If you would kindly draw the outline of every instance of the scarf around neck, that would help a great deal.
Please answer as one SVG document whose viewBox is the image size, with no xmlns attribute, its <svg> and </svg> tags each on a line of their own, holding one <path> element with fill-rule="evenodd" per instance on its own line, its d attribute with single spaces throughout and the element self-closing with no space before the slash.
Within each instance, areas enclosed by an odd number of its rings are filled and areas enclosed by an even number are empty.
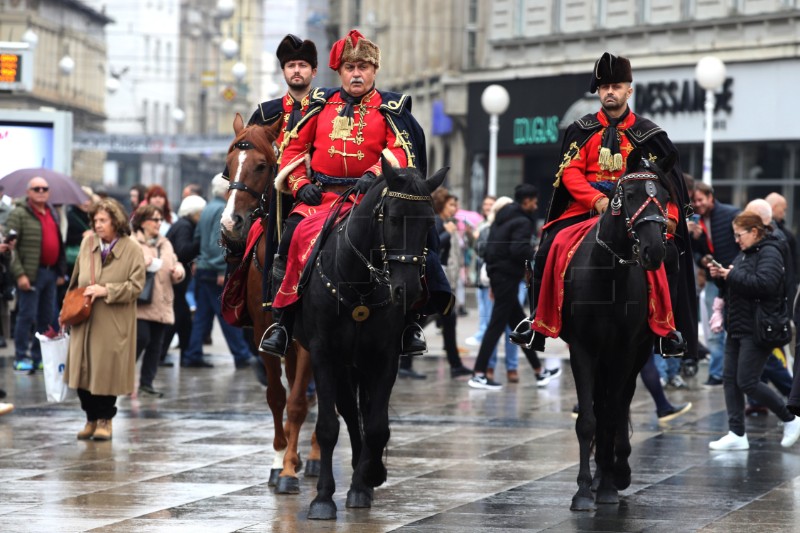
<svg viewBox="0 0 800 533">
<path fill-rule="evenodd" d="M 606 113 L 605 109 L 601 109 L 602 112 L 609 124 L 605 129 L 602 136 L 599 158 L 599 165 L 602 170 L 614 172 L 621 170 L 623 166 L 623 158 L 620 149 L 617 126 L 625 120 L 631 112 L 628 106 L 624 112 L 619 118 L 612 118 Z"/>
<path fill-rule="evenodd" d="M 355 97 L 346 92 L 344 88 L 340 88 L 339 95 L 341 99 L 346 103 L 334 120 L 333 131 L 333 138 L 345 139 L 349 137 L 354 124 L 354 107 L 360 104 L 365 95 L 370 94 L 374 88 L 373 86 L 361 96 Z"/>
</svg>

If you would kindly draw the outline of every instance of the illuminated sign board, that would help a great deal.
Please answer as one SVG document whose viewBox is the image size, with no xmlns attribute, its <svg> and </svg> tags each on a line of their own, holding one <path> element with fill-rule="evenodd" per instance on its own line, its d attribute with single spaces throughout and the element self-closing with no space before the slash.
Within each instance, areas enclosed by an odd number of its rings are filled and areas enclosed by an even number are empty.
<svg viewBox="0 0 800 533">
<path fill-rule="evenodd" d="M 33 52 L 27 43 L 0 42 L 0 91 L 6 90 L 27 91 L 31 91 L 33 87 Z"/>
</svg>

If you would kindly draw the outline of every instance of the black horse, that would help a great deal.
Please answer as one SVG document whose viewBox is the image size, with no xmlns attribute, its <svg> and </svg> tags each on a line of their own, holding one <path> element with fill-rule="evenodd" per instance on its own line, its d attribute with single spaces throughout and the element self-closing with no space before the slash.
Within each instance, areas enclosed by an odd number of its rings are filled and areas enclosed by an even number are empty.
<svg viewBox="0 0 800 533">
<path fill-rule="evenodd" d="M 576 384 L 579 408 L 576 431 L 580 446 L 580 466 L 577 481 L 579 489 L 572 499 L 571 510 L 586 511 L 595 510 L 590 467 L 590 453 L 594 441 L 596 469 L 594 484 L 597 490 L 596 503 L 612 504 L 619 502 L 618 491 L 630 486 L 631 472 L 628 460 L 631 450 L 629 432 L 629 411 L 636 384 L 636 378 L 653 349 L 654 336 L 648 324 L 648 283 L 645 270 L 657 270 L 663 263 L 666 252 L 667 202 L 676 195 L 666 176 L 674 164 L 676 155 L 671 154 L 660 163 L 660 167 L 644 158 L 637 148 L 627 159 L 627 172 L 618 180 L 610 206 L 576 250 L 565 275 L 561 337 L 569 344 L 571 365 Z"/>
<path fill-rule="evenodd" d="M 387 473 L 382 456 L 390 435 L 388 413 L 389 399 L 397 376 L 402 333 L 407 310 L 424 297 L 422 279 L 424 275 L 427 233 L 435 221 L 430 193 L 442 183 L 448 169 L 442 169 L 426 181 L 415 168 L 393 168 L 382 158 L 382 177 L 372 186 L 347 218 L 338 223 L 319 249 L 319 254 L 308 266 L 307 279 L 294 337 L 310 350 L 317 390 L 318 402 L 317 438 L 321 449 L 321 468 L 316 497 L 310 504 L 309 519 L 335 519 L 337 509 L 332 497 L 335 491 L 332 458 L 339 432 L 338 411 L 345 420 L 351 442 L 353 474 L 345 505 L 350 508 L 371 508 L 374 488 L 385 482 Z"/>
</svg>

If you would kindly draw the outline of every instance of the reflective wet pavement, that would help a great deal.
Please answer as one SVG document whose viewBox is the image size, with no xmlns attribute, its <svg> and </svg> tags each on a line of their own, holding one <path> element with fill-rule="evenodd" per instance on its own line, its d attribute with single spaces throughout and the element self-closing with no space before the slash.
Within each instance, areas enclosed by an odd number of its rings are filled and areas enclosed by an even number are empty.
<svg viewBox="0 0 800 533">
<path fill-rule="evenodd" d="M 703 365 L 690 390 L 667 392 L 673 403 L 692 401 L 694 409 L 664 427 L 659 427 L 651 398 L 640 384 L 632 408 L 632 487 L 622 492 L 621 503 L 584 514 L 568 511 L 576 485 L 578 450 L 571 410 L 576 396 L 564 345 L 550 343 L 546 366 L 562 366 L 564 374 L 544 388 L 535 387 L 533 371 L 521 360 L 520 382 L 495 393 L 470 389 L 463 378 L 451 381 L 435 328 L 428 327 L 432 355 L 415 360 L 415 369 L 429 375 L 427 380 L 398 379 L 391 403 L 392 435 L 386 456 L 389 480 L 376 491 L 372 510 L 348 510 L 344 504 L 350 473 L 347 433 L 342 430 L 336 456 L 338 521 L 313 523 L 305 518 L 317 481 L 301 476 L 301 495 L 277 496 L 267 484 L 271 462 L 271 423 L 262 389 L 250 370 L 235 370 L 216 330 L 214 345 L 206 348 L 215 369 L 160 368 L 155 387 L 166 392 L 165 399 L 121 398 L 112 442 L 77 441 L 74 434 L 84 426 L 82 414 L 75 397 L 62 404 L 46 404 L 42 376 L 15 375 L 11 370 L 11 349 L 0 350 L 0 387 L 6 389 L 17 410 L 0 419 L 0 532 L 104 531 L 125 532 L 295 532 L 318 531 L 377 532 L 398 530 L 427 532 L 506 531 L 790 532 L 800 530 L 800 444 L 787 451 L 780 447 L 781 430 L 774 415 L 748 418 L 749 452 L 708 452 L 707 443 L 727 432 L 722 390 L 702 388 L 708 370 Z M 472 333 L 476 320 L 473 316 L 459 320 L 459 340 Z M 301 455 L 307 456 L 314 411 L 301 436 Z M 502 364 L 496 375 L 505 383 Z M 476 349 L 464 359 L 470 365 Z"/>
</svg>

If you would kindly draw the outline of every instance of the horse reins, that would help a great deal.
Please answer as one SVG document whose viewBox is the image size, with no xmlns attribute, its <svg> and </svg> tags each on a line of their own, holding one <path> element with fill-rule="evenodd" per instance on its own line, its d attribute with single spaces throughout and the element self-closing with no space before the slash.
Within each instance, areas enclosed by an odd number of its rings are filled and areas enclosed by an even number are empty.
<svg viewBox="0 0 800 533">
<path fill-rule="evenodd" d="M 635 172 L 621 177 L 617 183 L 615 194 L 610 204 L 611 216 L 619 216 L 623 206 L 622 198 L 623 192 L 622 185 L 629 181 L 645 181 L 645 191 L 648 196 L 633 215 L 629 216 L 626 211 L 625 224 L 628 237 L 634 241 L 632 248 L 633 254 L 633 259 L 624 259 L 610 248 L 599 236 L 600 224 L 596 224 L 596 242 L 614 256 L 620 264 L 631 265 L 639 263 L 639 238 L 635 230 L 640 224 L 648 222 L 656 222 L 662 226 L 662 240 L 666 242 L 667 212 L 656 196 L 657 190 L 655 183 L 659 181 L 659 176 L 652 172 Z M 639 217 L 650 203 L 656 204 L 660 214 Z"/>
<path fill-rule="evenodd" d="M 384 216 L 384 207 L 388 197 L 408 201 L 421 201 L 432 202 L 431 196 L 415 195 L 392 191 L 384 187 L 379 201 L 373 210 L 373 217 L 377 220 L 381 239 L 380 247 L 382 266 L 380 270 L 357 249 L 350 238 L 349 227 L 353 209 L 348 213 L 345 223 L 337 230 L 344 234 L 345 241 L 351 250 L 367 269 L 370 274 L 370 283 L 374 285 L 370 293 L 361 293 L 350 282 L 342 282 L 359 296 L 359 303 L 352 303 L 337 290 L 336 285 L 323 271 L 320 256 L 317 257 L 315 266 L 324 286 L 334 298 L 344 305 L 351 309 L 353 319 L 357 322 L 362 322 L 370 316 L 370 308 L 379 308 L 388 305 L 391 301 L 391 296 L 380 302 L 367 305 L 365 300 L 381 286 L 390 287 L 390 270 L 389 266 L 391 262 L 419 265 L 421 278 L 425 273 L 427 247 L 423 247 L 421 254 L 388 254 L 386 248 L 383 228 Z M 350 191 L 346 191 L 341 197 L 345 198 L 349 196 Z"/>
</svg>

